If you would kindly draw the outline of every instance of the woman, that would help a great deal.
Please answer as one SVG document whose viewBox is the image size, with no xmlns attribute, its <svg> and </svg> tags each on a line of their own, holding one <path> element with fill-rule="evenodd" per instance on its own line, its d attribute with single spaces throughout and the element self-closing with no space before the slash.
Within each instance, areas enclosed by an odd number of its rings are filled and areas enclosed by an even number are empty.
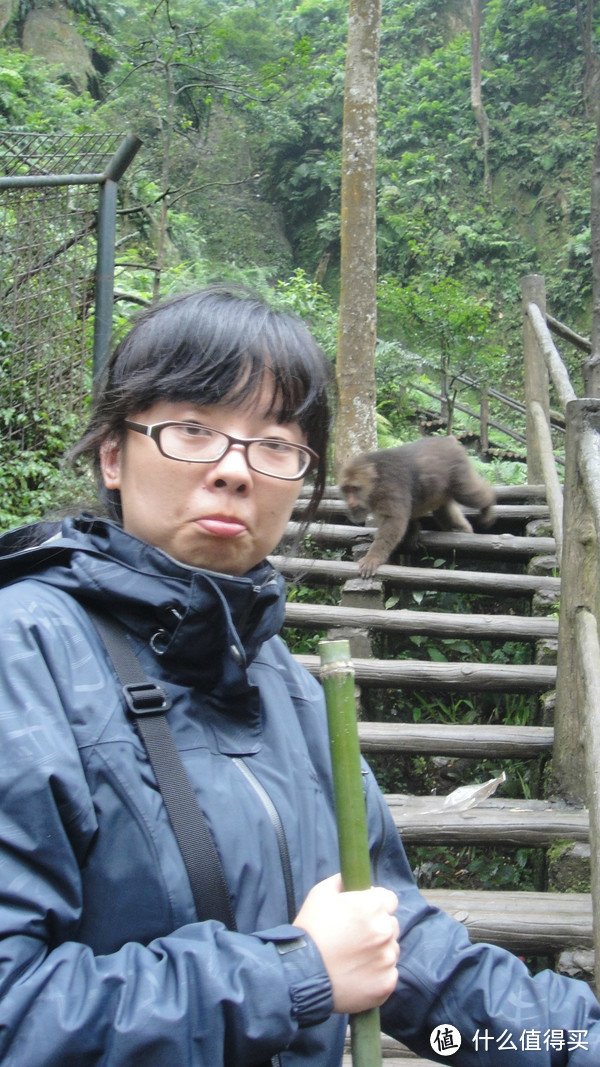
<svg viewBox="0 0 600 1067">
<path fill-rule="evenodd" d="M 462 926 L 426 904 L 416 888 L 397 834 L 372 775 L 364 770 L 374 884 L 366 892 L 341 894 L 325 719 L 320 686 L 296 665 L 277 635 L 283 620 L 283 580 L 264 559 L 281 538 L 305 475 L 315 471 L 314 506 L 324 485 L 328 422 L 326 361 L 303 325 L 247 294 L 217 287 L 180 297 L 145 314 L 118 346 L 96 395 L 89 428 L 75 451 L 94 457 L 108 518 L 90 515 L 7 535 L 0 542 L 1 727 L 0 1061 L 9 1067 L 106 1065 L 110 1067 L 248 1067 L 262 1063 L 340 1067 L 347 1014 L 381 1005 L 385 1030 L 430 1057 L 432 1031 L 450 1023 L 461 1033 L 460 1063 L 585 1065 L 600 1062 L 600 1007 L 586 986 L 548 972 L 533 979 L 517 959 L 493 946 L 471 946 Z M 96 607 L 120 620 L 147 675 L 170 695 L 169 727 L 216 844 L 235 917 L 234 930 L 211 918 L 198 921 L 189 879 L 147 756 L 128 711 L 114 669 L 88 612 Z M 552 1036 L 536 1053 L 521 1050 L 520 1034 L 533 1029 Z M 514 1034 L 515 1051 L 494 1051 L 506 1030 Z M 440 1060 L 451 1052 L 444 1029 L 437 1029 Z M 580 1048 L 558 1039 L 561 1032 L 580 1033 Z"/>
</svg>

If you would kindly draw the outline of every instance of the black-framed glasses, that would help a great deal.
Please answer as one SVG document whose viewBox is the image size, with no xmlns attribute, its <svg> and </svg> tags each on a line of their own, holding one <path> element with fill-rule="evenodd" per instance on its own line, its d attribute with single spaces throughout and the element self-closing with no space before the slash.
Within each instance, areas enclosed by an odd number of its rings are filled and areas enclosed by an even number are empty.
<svg viewBox="0 0 600 1067">
<path fill-rule="evenodd" d="M 124 427 L 149 437 L 154 440 L 161 454 L 167 458 L 182 462 L 201 463 L 218 462 L 235 443 L 244 447 L 248 466 L 256 472 L 284 480 L 298 480 L 304 477 L 318 460 L 317 454 L 306 446 L 293 444 L 277 438 L 238 438 L 199 423 L 169 421 L 148 425 L 125 420 Z"/>
</svg>

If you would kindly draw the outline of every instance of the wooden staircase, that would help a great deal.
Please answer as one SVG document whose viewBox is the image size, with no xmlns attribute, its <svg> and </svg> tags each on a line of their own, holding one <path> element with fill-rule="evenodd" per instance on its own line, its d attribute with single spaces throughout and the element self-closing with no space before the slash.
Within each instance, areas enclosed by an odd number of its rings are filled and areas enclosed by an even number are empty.
<svg viewBox="0 0 600 1067">
<path fill-rule="evenodd" d="M 321 587 L 332 600 L 332 588 L 338 589 L 338 604 L 288 602 L 285 628 L 358 638 L 360 651 L 372 636 L 407 634 L 481 641 L 556 642 L 559 622 L 552 614 L 532 614 L 532 598 L 551 608 L 560 594 L 560 579 L 554 575 L 554 538 L 532 535 L 529 525 L 547 517 L 543 489 L 537 486 L 499 487 L 498 519 L 491 532 L 467 534 L 424 530 L 420 548 L 397 564 L 382 566 L 370 582 L 362 581 L 351 557 L 353 546 L 368 541 L 374 530 L 350 526 L 342 502 L 335 494 L 323 504 L 317 521 L 308 528 L 313 559 L 299 555 L 271 557 L 290 584 Z M 495 796 L 464 810 L 444 807 L 441 796 L 386 795 L 392 816 L 410 855 L 414 845 L 479 845 L 507 849 L 547 849 L 559 842 L 588 842 L 588 812 L 542 798 L 509 797 L 505 784 Z M 464 923 L 472 940 L 493 942 L 523 956 L 555 959 L 563 950 L 592 949 L 592 898 L 586 893 L 423 887 L 425 897 Z M 362 716 L 358 729 L 366 757 L 395 754 L 477 761 L 483 759 L 497 761 L 499 772 L 515 760 L 539 760 L 552 754 L 553 728 L 535 716 L 526 724 L 392 721 L 369 721 Z M 554 663 L 528 663 L 434 662 L 416 649 L 415 659 L 395 659 L 352 653 L 360 692 L 373 690 L 449 693 L 523 693 L 548 699 L 557 678 Z M 447 592 L 468 594 L 490 610 L 475 613 L 449 612 L 436 608 L 435 598 Z M 381 601 L 418 592 L 428 609 L 356 606 L 380 590 Z M 425 1064 L 386 1038 L 383 1047 L 384 1062 L 392 1064 Z M 318 656 L 304 654 L 296 656 L 312 673 L 318 673 Z M 292 521 L 287 534 L 297 538 L 299 525 Z M 526 602 L 526 612 L 513 615 L 514 608 Z M 344 559 L 326 558 L 333 547 Z"/>
</svg>

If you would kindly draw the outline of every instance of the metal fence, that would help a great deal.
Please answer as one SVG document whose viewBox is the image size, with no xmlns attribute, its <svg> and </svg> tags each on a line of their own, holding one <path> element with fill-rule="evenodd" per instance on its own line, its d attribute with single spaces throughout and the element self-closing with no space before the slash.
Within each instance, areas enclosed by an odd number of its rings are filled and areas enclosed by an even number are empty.
<svg viewBox="0 0 600 1067">
<path fill-rule="evenodd" d="M 63 443 L 71 425 L 73 436 L 79 431 L 91 387 L 93 364 L 99 362 L 108 343 L 112 313 L 116 202 L 116 183 L 140 145 L 137 139 L 112 135 L 82 134 L 60 135 L 3 131 L 0 135 L 0 423 L 2 436 L 30 449 L 45 447 L 52 432 L 59 429 Z"/>
</svg>

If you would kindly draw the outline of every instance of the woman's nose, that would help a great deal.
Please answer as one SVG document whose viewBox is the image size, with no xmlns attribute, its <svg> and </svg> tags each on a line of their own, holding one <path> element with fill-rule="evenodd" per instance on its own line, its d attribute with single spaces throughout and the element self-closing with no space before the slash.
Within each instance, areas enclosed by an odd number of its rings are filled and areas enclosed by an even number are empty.
<svg viewBox="0 0 600 1067">
<path fill-rule="evenodd" d="M 232 444 L 221 459 L 210 465 L 210 478 L 214 484 L 234 488 L 238 491 L 244 490 L 251 482 L 251 471 L 248 465 L 245 445 L 237 444 Z"/>
</svg>

